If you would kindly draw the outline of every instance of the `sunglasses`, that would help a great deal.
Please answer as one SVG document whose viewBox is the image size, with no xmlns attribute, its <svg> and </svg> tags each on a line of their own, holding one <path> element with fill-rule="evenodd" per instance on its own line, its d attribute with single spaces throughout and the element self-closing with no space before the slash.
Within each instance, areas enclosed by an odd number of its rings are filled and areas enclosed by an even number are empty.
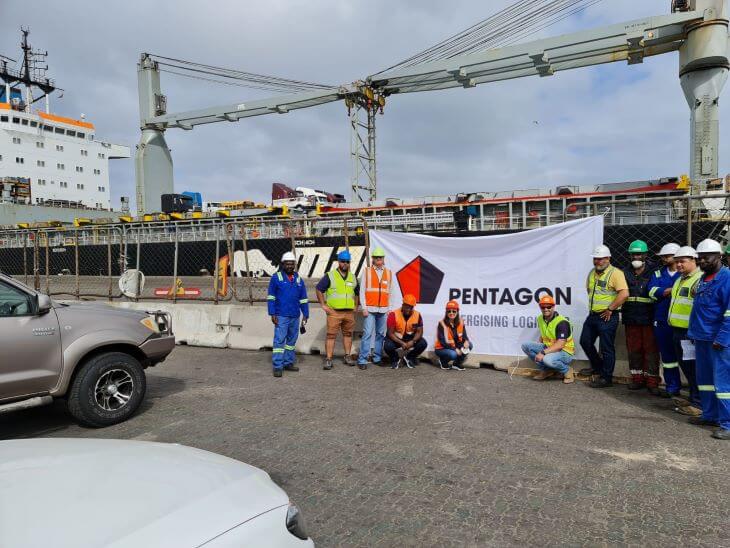
<svg viewBox="0 0 730 548">
<path fill-rule="evenodd" d="M 546 306 L 541 306 L 539 307 L 543 310 L 550 310 L 554 308 L 554 306 L 550 305 L 544 305 Z"/>
<path fill-rule="evenodd" d="M 352 261 L 346 260 L 348 261 L 340 260 L 337 262 L 349 264 Z"/>
<path fill-rule="evenodd" d="M 456 310 L 447 310 L 447 314 L 458 314 L 458 311 Z"/>
</svg>

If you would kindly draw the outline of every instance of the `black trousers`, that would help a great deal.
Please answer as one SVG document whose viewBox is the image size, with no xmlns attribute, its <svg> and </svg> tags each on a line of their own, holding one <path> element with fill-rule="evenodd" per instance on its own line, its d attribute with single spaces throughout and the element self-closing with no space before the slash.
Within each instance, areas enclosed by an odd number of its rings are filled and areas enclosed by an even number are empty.
<svg viewBox="0 0 730 548">
<path fill-rule="evenodd" d="M 416 360 L 417 357 L 424 352 L 428 345 L 427 341 L 423 337 L 416 342 L 414 346 L 409 352 L 406 357 L 410 360 Z M 401 347 L 398 345 L 388 338 L 386 338 L 384 342 L 384 351 L 390 358 L 392 363 L 398 361 L 398 357 L 397 350 Z"/>
</svg>

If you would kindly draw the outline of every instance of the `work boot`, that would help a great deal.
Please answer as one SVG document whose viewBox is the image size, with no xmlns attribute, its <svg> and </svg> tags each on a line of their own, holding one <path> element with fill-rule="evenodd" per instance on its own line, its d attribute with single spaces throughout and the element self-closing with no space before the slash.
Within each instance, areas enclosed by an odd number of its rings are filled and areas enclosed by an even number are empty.
<svg viewBox="0 0 730 548">
<path fill-rule="evenodd" d="M 684 415 L 692 417 L 698 417 L 702 415 L 702 410 L 692 405 L 688 405 L 684 406 L 679 406 L 675 408 L 675 412 Z"/>
<path fill-rule="evenodd" d="M 632 379 L 627 388 L 633 391 L 643 389 L 645 385 L 644 379 L 642 375 L 632 375 Z"/>
<path fill-rule="evenodd" d="M 282 371 L 279 369 L 275 369 L 273 372 L 273 376 L 277 378 L 283 377 L 282 376 Z"/>
<path fill-rule="evenodd" d="M 451 367 L 451 369 L 460 371 L 464 371 L 465 369 L 465 368 L 458 364 L 454 363 Z"/>
<path fill-rule="evenodd" d="M 553 376 L 554 376 L 555 372 L 554 370 L 540 370 L 538 373 L 533 376 L 533 380 L 539 381 L 543 381 Z"/>
<path fill-rule="evenodd" d="M 563 383 L 566 384 L 570 384 L 574 383 L 575 379 L 574 371 L 572 367 L 569 366 L 568 370 L 563 376 Z"/>
<path fill-rule="evenodd" d="M 648 391 L 651 395 L 659 397 L 663 397 L 662 392 L 657 386 L 647 386 Z"/>
<path fill-rule="evenodd" d="M 612 381 L 607 380 L 603 378 L 597 378 L 589 383 L 590 388 L 605 388 L 612 387 L 613 384 Z"/>
<path fill-rule="evenodd" d="M 680 394 L 672 394 L 671 398 L 676 407 L 683 407 L 690 406 L 691 402 Z"/>
<path fill-rule="evenodd" d="M 409 369 L 413 369 L 415 367 L 407 357 L 403 357 L 402 360 L 404 363 Z"/>
<path fill-rule="evenodd" d="M 357 362 L 353 359 L 351 355 L 347 354 L 343 357 L 343 361 L 346 365 L 351 366 L 355 366 Z"/>
<path fill-rule="evenodd" d="M 331 370 L 333 367 L 332 359 L 331 358 L 327 358 L 329 359 L 326 359 L 323 367 L 324 370 Z"/>
<path fill-rule="evenodd" d="M 295 365 L 292 364 L 284 367 L 284 370 L 288 371 L 297 372 L 299 371 L 299 368 Z"/>
<path fill-rule="evenodd" d="M 690 424 L 700 426 L 713 426 L 718 427 L 719 423 L 715 421 L 712 421 L 705 419 L 701 416 L 692 416 L 686 421 Z"/>
<path fill-rule="evenodd" d="M 579 371 L 579 374 L 585 376 L 592 376 L 598 373 L 599 372 L 595 371 L 592 367 L 586 367 L 588 368 L 584 368 Z"/>
<path fill-rule="evenodd" d="M 358 368 L 361 370 L 366 370 L 368 366 L 366 365 L 368 364 L 358 364 Z"/>
<path fill-rule="evenodd" d="M 725 440 L 730 440 L 730 430 L 722 428 L 719 428 L 713 432 L 712 437 L 716 439 Z"/>
<path fill-rule="evenodd" d="M 392 360 L 391 363 L 391 369 L 398 369 L 400 364 L 400 360 Z"/>
<path fill-rule="evenodd" d="M 439 361 L 440 369 L 445 370 L 449 370 L 450 368 L 450 367 L 447 362 L 447 364 L 444 364 L 439 358 Z"/>
</svg>

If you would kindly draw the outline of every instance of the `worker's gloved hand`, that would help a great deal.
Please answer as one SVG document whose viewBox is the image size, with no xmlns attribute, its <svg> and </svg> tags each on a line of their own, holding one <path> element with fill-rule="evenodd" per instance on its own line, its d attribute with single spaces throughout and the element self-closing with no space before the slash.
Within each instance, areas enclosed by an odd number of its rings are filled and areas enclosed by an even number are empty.
<svg viewBox="0 0 730 548">
<path fill-rule="evenodd" d="M 274 315 L 272 315 L 271 318 L 271 320 L 274 325 L 278 325 L 278 318 Z"/>
</svg>

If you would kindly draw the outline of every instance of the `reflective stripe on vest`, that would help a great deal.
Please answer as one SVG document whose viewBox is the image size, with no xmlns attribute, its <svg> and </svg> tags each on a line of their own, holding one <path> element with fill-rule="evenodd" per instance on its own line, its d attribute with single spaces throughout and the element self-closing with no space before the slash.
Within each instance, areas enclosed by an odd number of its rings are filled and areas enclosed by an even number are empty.
<svg viewBox="0 0 730 548">
<path fill-rule="evenodd" d="M 616 267 L 610 266 L 597 277 L 595 269 L 591 270 L 588 276 L 586 288 L 588 292 L 591 312 L 601 312 L 607 309 L 611 303 L 615 300 L 617 293 L 616 291 L 608 287 L 612 275 Z"/>
<path fill-rule="evenodd" d="M 330 307 L 336 309 L 355 309 L 355 287 L 356 285 L 354 276 L 351 271 L 348 271 L 347 276 L 344 280 L 342 276 L 337 270 L 331 270 L 328 274 L 330 285 L 325 294 L 326 298 L 326 304 Z"/>
<path fill-rule="evenodd" d="M 384 268 L 382 271 L 382 275 L 379 279 L 375 266 L 370 266 L 364 276 L 365 286 L 364 290 L 365 298 L 365 306 L 370 307 L 387 308 L 389 305 L 389 290 L 391 279 L 391 271 Z"/>
<path fill-rule="evenodd" d="M 628 297 L 627 302 L 647 303 L 651 304 L 654 301 L 650 298 L 644 297 Z"/>
<path fill-rule="evenodd" d="M 673 284 L 671 295 L 671 302 L 668 317 L 668 322 L 670 326 L 688 329 L 689 321 L 694 299 L 692 295 L 693 288 L 697 285 L 702 274 L 702 272 L 698 267 L 693 274 L 686 278 L 680 278 Z"/>
<path fill-rule="evenodd" d="M 454 341 L 451 329 L 447 326 L 442 319 L 439 323 L 443 330 L 445 338 L 450 346 L 457 346 L 457 341 Z M 458 341 L 458 345 L 459 344 L 463 343 L 464 339 L 463 332 L 464 334 L 464 329 L 463 322 L 460 320 L 456 327 Z M 436 349 L 440 349 L 444 348 L 439 339 L 437 333 L 434 345 Z"/>
<path fill-rule="evenodd" d="M 555 343 L 557 339 L 556 332 L 556 328 L 562 321 L 566 321 L 570 324 L 569 320 L 557 313 L 554 318 L 548 323 L 547 323 L 542 315 L 538 316 L 538 324 L 541 336 L 542 342 L 544 344 L 548 347 Z M 569 338 L 566 341 L 563 350 L 571 355 L 574 355 L 575 349 L 572 324 L 570 326 L 571 330 Z"/>
<path fill-rule="evenodd" d="M 407 320 L 403 315 L 400 308 L 394 311 L 396 323 L 394 333 L 398 338 L 403 339 L 405 335 L 412 336 L 415 334 L 416 326 L 420 319 L 420 315 L 418 311 L 413 310 L 409 318 Z"/>
</svg>

